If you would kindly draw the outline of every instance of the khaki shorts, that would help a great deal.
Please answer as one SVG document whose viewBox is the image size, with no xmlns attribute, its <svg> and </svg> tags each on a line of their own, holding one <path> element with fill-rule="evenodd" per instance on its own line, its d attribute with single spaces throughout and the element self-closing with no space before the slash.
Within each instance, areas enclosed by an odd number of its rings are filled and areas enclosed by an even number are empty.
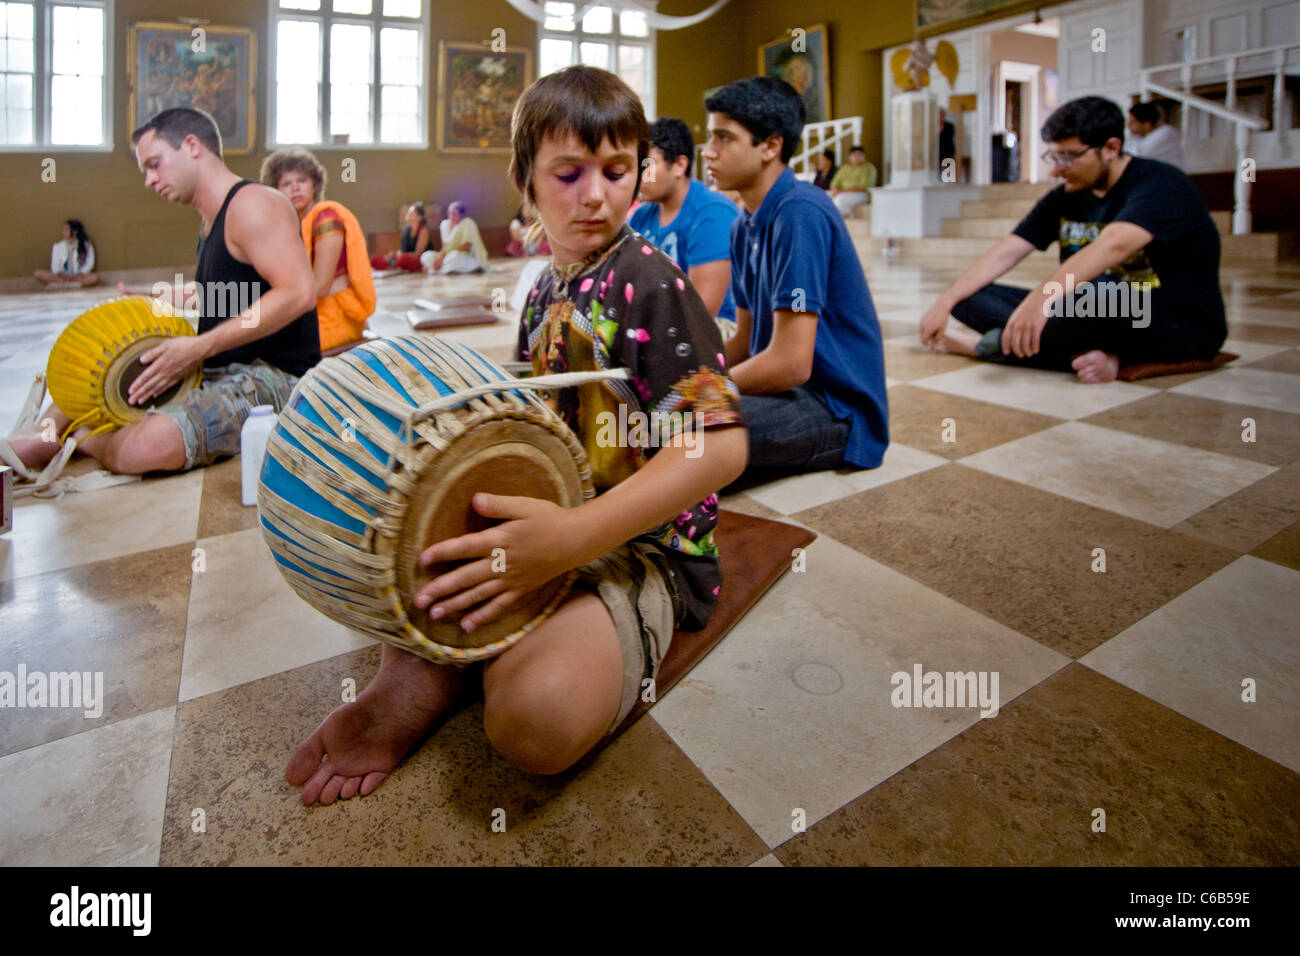
<svg viewBox="0 0 1300 956">
<path fill-rule="evenodd" d="M 622 698 L 618 714 L 606 732 L 611 734 L 630 713 L 649 686 L 645 681 L 657 679 L 660 664 L 670 645 L 680 611 L 680 601 L 670 584 L 667 564 L 658 547 L 634 539 L 581 567 L 576 585 L 592 591 L 601 599 L 613 618 L 623 658 L 624 672 Z"/>
<path fill-rule="evenodd" d="M 177 402 L 149 410 L 151 414 L 163 414 L 175 421 L 182 434 L 186 456 L 186 470 L 211 464 L 221 458 L 240 453 L 241 428 L 255 405 L 273 405 L 277 414 L 283 410 L 298 379 L 260 359 L 251 364 L 234 364 L 205 370 L 200 387 L 189 391 Z"/>
</svg>

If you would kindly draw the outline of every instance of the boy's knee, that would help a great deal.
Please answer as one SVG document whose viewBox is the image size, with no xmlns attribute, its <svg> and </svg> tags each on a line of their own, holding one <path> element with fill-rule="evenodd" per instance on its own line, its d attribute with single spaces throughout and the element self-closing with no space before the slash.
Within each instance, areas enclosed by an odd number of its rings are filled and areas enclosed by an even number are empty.
<svg viewBox="0 0 1300 956">
<path fill-rule="evenodd" d="M 529 773 L 556 774 L 568 768 L 580 757 L 579 742 L 573 738 L 564 708 L 565 696 L 560 688 L 549 687 L 546 680 L 530 679 L 501 684 L 485 699 L 484 730 L 492 746 L 517 768 Z"/>
</svg>

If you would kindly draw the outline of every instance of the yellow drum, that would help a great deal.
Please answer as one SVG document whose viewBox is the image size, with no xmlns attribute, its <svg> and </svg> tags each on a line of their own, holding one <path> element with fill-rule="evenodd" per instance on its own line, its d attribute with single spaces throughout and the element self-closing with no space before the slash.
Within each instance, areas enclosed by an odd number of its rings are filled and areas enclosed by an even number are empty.
<svg viewBox="0 0 1300 956">
<path fill-rule="evenodd" d="M 127 403 L 129 387 L 147 367 L 139 362 L 139 356 L 169 337 L 195 334 L 192 325 L 167 304 L 152 297 L 132 296 L 115 298 L 82 314 L 66 327 L 52 347 L 47 366 L 47 383 L 51 399 L 72 421 L 65 433 L 66 437 L 85 425 L 93 428 L 91 435 L 123 426 L 143 418 L 148 408 Z M 199 384 L 202 370 L 198 368 L 151 401 L 150 407 L 166 404 Z"/>
</svg>

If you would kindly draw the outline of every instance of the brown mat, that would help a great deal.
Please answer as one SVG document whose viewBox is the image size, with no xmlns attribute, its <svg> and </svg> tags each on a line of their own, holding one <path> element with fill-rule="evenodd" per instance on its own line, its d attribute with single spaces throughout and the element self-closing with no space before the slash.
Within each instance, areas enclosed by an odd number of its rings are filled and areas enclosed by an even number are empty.
<svg viewBox="0 0 1300 956">
<path fill-rule="evenodd" d="M 658 673 L 655 689 L 656 699 L 660 698 L 688 674 L 792 565 L 794 549 L 805 547 L 816 538 L 816 534 L 801 527 L 721 509 L 714 534 L 721 554 L 723 583 L 714 612 L 707 627 L 700 631 L 677 631 Z M 640 700 L 617 730 L 603 738 L 573 769 L 585 766 L 602 750 L 627 730 L 654 705 Z"/>
<path fill-rule="evenodd" d="M 1120 368 L 1117 374 L 1119 380 L 1131 382 L 1137 380 L 1165 375 L 1184 374 L 1212 370 L 1220 367 L 1240 357 L 1230 352 L 1220 351 L 1213 360 L 1205 361 L 1191 361 L 1176 363 L 1140 363 Z"/>
</svg>

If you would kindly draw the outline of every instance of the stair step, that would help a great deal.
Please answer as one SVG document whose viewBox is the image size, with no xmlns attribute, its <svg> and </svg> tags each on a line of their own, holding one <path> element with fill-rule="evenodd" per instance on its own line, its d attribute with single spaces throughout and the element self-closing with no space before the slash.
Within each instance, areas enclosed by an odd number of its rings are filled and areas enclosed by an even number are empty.
<svg viewBox="0 0 1300 956">
<path fill-rule="evenodd" d="M 943 237 L 960 238 L 1000 238 L 1010 233 L 1022 221 L 1017 218 L 988 218 L 964 217 L 959 219 L 946 219 L 941 222 L 941 233 Z"/>
<path fill-rule="evenodd" d="M 1009 218 L 1022 219 L 1033 207 L 1036 201 L 1032 199 L 984 199 L 962 201 L 961 214 L 963 218 Z"/>
<path fill-rule="evenodd" d="M 1055 187 L 1056 183 L 1050 182 L 1041 183 L 996 183 L 981 187 L 980 197 L 984 200 L 1000 200 L 1023 199 L 1035 200 Z"/>
</svg>

